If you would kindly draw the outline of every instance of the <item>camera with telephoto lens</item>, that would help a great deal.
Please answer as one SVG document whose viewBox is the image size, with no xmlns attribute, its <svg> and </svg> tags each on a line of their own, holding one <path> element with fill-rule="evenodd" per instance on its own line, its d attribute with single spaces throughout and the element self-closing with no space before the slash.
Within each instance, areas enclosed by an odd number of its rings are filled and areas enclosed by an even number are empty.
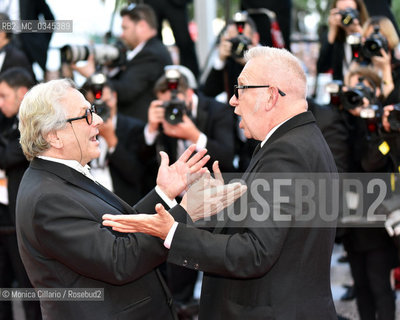
<svg viewBox="0 0 400 320">
<path fill-rule="evenodd" d="M 67 64 L 75 63 L 79 61 L 87 61 L 89 57 L 92 53 L 96 64 L 101 65 L 106 65 L 112 67 L 119 66 L 125 64 L 126 60 L 126 53 L 127 49 L 122 42 L 119 41 L 112 45 L 110 44 L 95 44 L 91 46 L 85 45 L 65 45 L 60 49 L 61 61 L 62 64 L 66 63 Z"/>
<path fill-rule="evenodd" d="M 388 123 L 389 121 L 391 131 L 396 131 L 400 132 L 400 103 L 393 105 L 394 109 L 391 111 L 390 112 L 388 118 Z"/>
<path fill-rule="evenodd" d="M 167 81 L 167 85 L 168 89 L 171 93 L 171 97 L 170 101 L 164 102 L 162 106 L 165 108 L 165 115 L 164 117 L 167 122 L 174 125 L 183 122 L 183 115 L 186 114 L 186 106 L 185 101 L 181 100 L 177 97 L 178 91 L 179 80 L 181 76 L 180 71 L 172 66 L 170 67 L 166 67 L 165 72 L 165 76 Z"/>
<path fill-rule="evenodd" d="M 358 10 L 351 8 L 347 8 L 344 10 L 340 10 L 339 13 L 341 16 L 341 22 L 343 26 L 347 26 L 351 25 L 354 21 L 355 19 L 359 19 L 359 14 Z"/>
<path fill-rule="evenodd" d="M 95 107 L 96 112 L 102 119 L 105 122 L 109 119 L 111 115 L 110 108 L 102 99 L 102 93 L 104 85 L 105 84 L 107 79 L 106 77 L 103 73 L 97 72 L 96 72 L 88 79 L 89 83 L 90 90 L 91 90 L 94 96 L 94 99 L 93 104 Z"/>
<path fill-rule="evenodd" d="M 228 40 L 232 43 L 231 53 L 232 58 L 243 58 L 244 54 L 244 52 L 249 49 L 248 48 L 251 43 L 250 39 L 243 35 L 245 24 L 247 20 L 247 13 L 245 12 L 238 12 L 234 15 L 233 20 L 235 24 L 239 35 L 235 37 Z"/>
<path fill-rule="evenodd" d="M 384 49 L 385 53 L 389 51 L 388 46 L 388 42 L 386 38 L 380 33 L 379 29 L 380 29 L 378 25 L 374 25 L 374 32 L 367 38 L 366 38 L 362 47 L 362 52 L 365 57 L 370 59 L 374 56 L 382 56 L 381 52 L 381 49 Z"/>
</svg>

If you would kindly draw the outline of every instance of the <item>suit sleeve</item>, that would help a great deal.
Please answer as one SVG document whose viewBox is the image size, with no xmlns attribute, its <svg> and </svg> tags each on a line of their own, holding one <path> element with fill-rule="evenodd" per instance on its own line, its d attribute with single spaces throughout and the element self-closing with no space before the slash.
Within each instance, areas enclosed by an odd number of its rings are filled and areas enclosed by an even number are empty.
<svg viewBox="0 0 400 320">
<path fill-rule="evenodd" d="M 229 222 L 229 228 L 237 228 L 233 234 L 217 234 L 179 224 L 177 228 L 172 242 L 167 261 L 179 265 L 227 277 L 244 278 L 250 278 L 262 276 L 271 269 L 279 257 L 292 223 L 271 218 L 265 219 L 261 222 L 257 222 L 249 212 L 255 209 L 259 212 L 264 209 L 266 205 L 270 207 L 270 213 L 274 212 L 275 205 L 273 201 L 271 192 L 261 191 L 260 195 L 265 201 L 254 201 L 248 193 L 238 201 L 245 201 L 245 209 L 246 217 L 236 224 Z M 284 146 L 282 143 L 268 150 L 268 155 L 256 169 L 260 172 L 304 172 L 307 160 L 305 154 L 298 148 L 291 146 Z M 279 208 L 280 215 L 293 215 L 294 209 L 292 202 Z"/>
<path fill-rule="evenodd" d="M 88 277 L 117 285 L 128 283 L 142 276 L 163 262 L 166 257 L 166 250 L 160 240 L 150 236 L 138 233 L 125 235 L 113 231 L 108 228 L 102 226 L 100 221 L 80 202 L 73 201 L 66 195 L 58 193 L 46 193 L 40 197 L 36 205 L 33 229 L 41 246 L 48 256 L 61 262 L 76 272 Z"/>
</svg>

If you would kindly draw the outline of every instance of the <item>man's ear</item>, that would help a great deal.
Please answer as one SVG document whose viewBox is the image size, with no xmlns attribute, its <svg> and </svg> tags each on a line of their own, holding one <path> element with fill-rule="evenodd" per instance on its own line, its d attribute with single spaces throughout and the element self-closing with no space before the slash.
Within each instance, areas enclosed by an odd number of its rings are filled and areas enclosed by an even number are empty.
<svg viewBox="0 0 400 320">
<path fill-rule="evenodd" d="M 279 97 L 279 95 L 278 88 L 274 87 L 270 87 L 266 89 L 268 90 L 265 106 L 266 111 L 270 111 L 276 104 Z"/>
<path fill-rule="evenodd" d="M 52 147 L 56 149 L 61 149 L 63 146 L 63 142 L 61 138 L 58 135 L 56 131 L 51 131 L 50 134 L 49 132 L 45 138 L 45 139 L 51 146 Z"/>
</svg>

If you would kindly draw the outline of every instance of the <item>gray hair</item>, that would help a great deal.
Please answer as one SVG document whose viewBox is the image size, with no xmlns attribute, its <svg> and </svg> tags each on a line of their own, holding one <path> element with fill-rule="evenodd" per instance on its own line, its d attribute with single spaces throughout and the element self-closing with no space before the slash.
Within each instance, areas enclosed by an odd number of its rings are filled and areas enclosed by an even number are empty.
<svg viewBox="0 0 400 320">
<path fill-rule="evenodd" d="M 66 125 L 66 114 L 62 101 L 70 88 L 75 88 L 74 83 L 68 79 L 59 79 L 36 85 L 32 89 L 27 92 L 22 101 L 19 112 L 19 120 L 20 142 L 23 151 L 26 157 L 29 161 L 50 148 L 50 144 L 46 140 L 47 134 L 53 131 L 61 129 Z"/>
<path fill-rule="evenodd" d="M 298 92 L 302 97 L 306 98 L 307 88 L 307 79 L 300 60 L 291 53 L 285 49 L 274 48 L 272 47 L 258 46 L 252 48 L 245 53 L 244 57 L 247 62 L 252 59 L 262 57 L 268 65 L 276 72 L 271 72 L 270 76 L 280 80 L 279 82 L 280 89 L 285 92 L 292 89 Z M 266 72 L 262 68 L 259 72 Z"/>
</svg>

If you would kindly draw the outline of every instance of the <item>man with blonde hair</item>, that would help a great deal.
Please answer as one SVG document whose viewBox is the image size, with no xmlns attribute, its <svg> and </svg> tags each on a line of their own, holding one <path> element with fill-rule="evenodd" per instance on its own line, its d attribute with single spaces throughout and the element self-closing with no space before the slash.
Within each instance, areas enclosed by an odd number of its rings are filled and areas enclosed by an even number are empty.
<svg viewBox="0 0 400 320">
<path fill-rule="evenodd" d="M 331 183 L 336 169 L 331 153 L 311 113 L 307 111 L 306 92 L 306 78 L 299 61 L 286 50 L 267 47 L 257 47 L 249 50 L 245 56 L 247 62 L 239 77 L 230 103 L 235 109 L 235 113 L 242 118 L 240 125 L 247 137 L 261 141 L 242 179 L 246 181 L 249 192 L 241 200 L 240 206 L 235 206 L 234 215 L 228 214 L 212 233 L 201 229 L 189 228 L 177 222 L 163 208 L 158 208 L 158 214 L 151 217 L 119 216 L 105 216 L 103 224 L 125 232 L 144 232 L 160 236 L 169 250 L 167 261 L 205 272 L 202 288 L 199 319 L 337 319 L 330 289 L 330 261 L 335 235 L 335 219 L 324 219 L 318 195 L 329 198 L 330 193 L 318 193 L 315 198 L 318 211 L 311 218 L 312 204 L 306 206 L 292 196 L 297 183 L 312 178 L 315 173 L 320 173 L 327 183 Z M 295 180 L 296 173 L 300 175 L 299 181 Z"/>
<path fill-rule="evenodd" d="M 168 155 L 162 152 L 156 188 L 140 201 L 134 208 L 96 182 L 89 170 L 87 163 L 100 155 L 99 143 L 96 137 L 99 133 L 99 127 L 103 121 L 69 80 L 54 80 L 34 87 L 24 96 L 19 113 L 21 137 L 20 141 L 24 153 L 31 162 L 21 182 L 17 199 L 16 222 L 19 250 L 30 279 L 35 288 L 68 288 L 68 296 L 61 292 L 59 297 L 66 298 L 62 301 L 41 299 L 43 319 L 175 319 L 171 298 L 162 278 L 156 269 L 166 258 L 167 250 L 158 239 L 142 234 L 122 235 L 102 226 L 101 216 L 106 213 L 117 214 L 144 212 L 153 212 L 157 202 L 172 208 L 176 203 L 172 200 L 187 187 L 186 176 L 189 172 L 200 172 L 209 158 L 203 149 L 190 158 L 195 149 L 193 144 L 174 164 L 168 165 Z M 98 302 L 82 299 L 81 287 L 104 290 L 102 294 L 88 293 Z M 186 214 L 179 205 L 174 218 L 182 217 L 181 221 L 186 221 Z"/>
</svg>

